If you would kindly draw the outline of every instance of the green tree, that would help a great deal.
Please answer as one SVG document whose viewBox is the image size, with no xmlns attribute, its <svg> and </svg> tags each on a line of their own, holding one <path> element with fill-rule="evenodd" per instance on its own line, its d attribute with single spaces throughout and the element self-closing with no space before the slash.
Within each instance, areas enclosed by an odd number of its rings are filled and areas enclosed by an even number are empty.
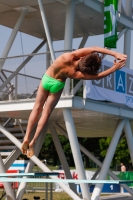
<svg viewBox="0 0 133 200">
<path fill-rule="evenodd" d="M 46 159 L 49 165 L 50 164 L 56 166 L 60 164 L 60 161 L 55 147 L 54 143 L 50 134 L 47 134 L 46 138 L 45 139 L 40 153 L 39 156 L 40 159 Z M 59 136 L 59 139 L 63 148 L 65 156 L 66 156 L 68 163 L 70 166 L 74 166 L 74 163 L 72 154 L 70 146 L 68 139 L 64 136 Z"/>
<path fill-rule="evenodd" d="M 43 160 L 46 159 L 48 164 L 56 166 L 58 164 L 59 160 L 58 155 L 55 148 L 54 143 L 50 134 L 47 134 L 42 147 L 41 151 L 39 155 L 39 158 Z"/>
<path fill-rule="evenodd" d="M 129 169 L 131 166 L 131 160 L 128 148 L 126 139 L 125 138 L 125 137 L 121 139 L 117 146 L 114 156 L 112 160 L 111 167 L 115 167 L 116 165 L 120 165 L 121 162 L 125 163 L 125 164 Z M 103 138 L 99 140 L 100 148 L 100 152 L 101 150 L 100 154 L 103 158 L 104 159 L 107 153 L 107 151 L 111 141 L 111 138 L 109 137 L 107 138 Z"/>
<path fill-rule="evenodd" d="M 88 151 L 93 153 L 93 155 L 99 159 L 101 159 L 100 152 L 99 142 L 99 138 L 78 138 L 78 140 L 80 143 L 81 144 L 85 147 Z M 92 163 L 88 157 L 82 153 L 83 161 L 84 161 L 84 165 L 86 168 L 91 167 L 92 167 L 91 165 Z"/>
</svg>

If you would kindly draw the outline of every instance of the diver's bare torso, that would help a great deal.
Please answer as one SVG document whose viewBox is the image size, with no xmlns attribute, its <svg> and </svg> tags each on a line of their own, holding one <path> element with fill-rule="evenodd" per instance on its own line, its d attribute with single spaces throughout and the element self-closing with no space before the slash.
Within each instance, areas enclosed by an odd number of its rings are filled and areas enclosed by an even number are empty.
<svg viewBox="0 0 133 200">
<path fill-rule="evenodd" d="M 63 82 L 65 82 L 67 78 L 72 78 L 77 71 L 79 59 L 75 59 L 75 57 L 69 53 L 64 53 L 64 54 L 58 57 L 51 66 L 47 69 L 46 74 L 51 77 Z"/>
</svg>

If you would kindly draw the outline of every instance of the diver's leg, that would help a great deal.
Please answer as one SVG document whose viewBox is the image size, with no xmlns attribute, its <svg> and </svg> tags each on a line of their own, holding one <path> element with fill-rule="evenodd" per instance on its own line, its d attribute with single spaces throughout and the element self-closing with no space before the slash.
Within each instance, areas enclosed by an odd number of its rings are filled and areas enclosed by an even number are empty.
<svg viewBox="0 0 133 200">
<path fill-rule="evenodd" d="M 41 116 L 38 123 L 37 127 L 36 132 L 33 139 L 32 140 L 29 144 L 29 149 L 27 151 L 27 156 L 30 157 L 34 155 L 34 147 L 40 133 L 42 129 L 47 122 L 49 118 L 51 113 L 58 102 L 59 100 L 63 89 L 59 91 L 59 92 L 50 94 L 48 95 L 46 103 Z"/>
<path fill-rule="evenodd" d="M 23 154 L 27 154 L 27 150 L 29 145 L 30 135 L 33 128 L 38 119 L 41 112 L 42 112 L 43 106 L 49 94 L 49 91 L 45 90 L 42 86 L 42 83 L 40 83 L 38 90 L 37 95 L 34 106 L 29 118 L 27 127 L 26 132 L 21 148 L 21 150 Z"/>
</svg>

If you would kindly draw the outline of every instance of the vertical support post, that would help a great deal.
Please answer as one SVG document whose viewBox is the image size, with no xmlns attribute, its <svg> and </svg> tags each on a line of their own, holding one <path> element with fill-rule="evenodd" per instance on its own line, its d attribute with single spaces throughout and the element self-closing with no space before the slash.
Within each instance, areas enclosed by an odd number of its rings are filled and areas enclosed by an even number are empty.
<svg viewBox="0 0 133 200">
<path fill-rule="evenodd" d="M 110 166 L 110 164 L 114 155 L 114 153 L 116 149 L 117 145 L 119 141 L 120 136 L 124 127 L 125 121 L 126 120 L 120 120 L 117 126 L 113 137 L 109 147 L 105 158 L 103 164 L 102 168 L 100 172 L 100 174 L 98 178 L 99 180 L 103 180 L 105 179 Z M 96 184 L 95 188 L 92 195 L 92 200 L 99 200 L 99 198 L 103 185 L 104 184 Z"/>
<path fill-rule="evenodd" d="M 54 51 L 51 38 L 49 29 L 47 21 L 45 14 L 43 5 L 42 0 L 38 0 L 38 2 L 40 10 L 43 23 L 46 35 L 48 44 L 49 46 L 50 51 L 52 60 L 54 63 L 55 57 Z"/>
<path fill-rule="evenodd" d="M 9 89 L 10 92 L 9 97 L 9 101 L 13 100 L 13 87 L 14 87 L 12 83 Z"/>
<path fill-rule="evenodd" d="M 53 185 L 54 184 L 50 183 L 50 200 L 54 199 L 53 198 Z"/>
<path fill-rule="evenodd" d="M 74 13 L 75 5 L 74 0 L 68 0 L 67 2 L 66 11 L 66 15 L 65 30 L 64 46 L 64 50 L 71 50 L 72 48 L 73 33 L 74 21 Z M 70 89 L 70 80 L 69 77 L 66 81 L 66 84 L 64 89 L 64 93 L 65 95 L 69 95 Z"/>
<path fill-rule="evenodd" d="M 70 111 L 70 109 L 64 109 L 63 112 L 64 117 L 67 130 L 70 143 L 73 155 L 74 161 L 75 161 L 75 165 L 77 170 L 79 179 L 86 179 L 86 177 L 85 173 L 82 159 L 81 154 L 78 143 L 76 132 L 73 120 L 72 115 Z M 91 199 L 90 194 L 88 187 L 88 185 L 86 184 L 81 184 L 80 183 L 83 197 L 84 200 L 89 200 Z"/>
<path fill-rule="evenodd" d="M 86 99 L 86 80 L 83 80 L 83 98 Z"/>
<path fill-rule="evenodd" d="M 6 192 L 6 196 L 7 200 L 15 200 L 15 198 L 16 200 L 15 195 L 13 191 L 10 183 L 9 182 L 5 183 L 7 182 L 2 183 L 4 184 L 4 187 Z M 0 172 L 2 173 L 6 173 L 6 172 L 3 161 L 1 155 L 0 156 Z"/>
<path fill-rule="evenodd" d="M 122 3 L 121 0 L 119 0 L 118 3 L 118 11 L 121 12 Z"/>
<path fill-rule="evenodd" d="M 124 125 L 124 130 L 125 132 L 128 145 L 131 158 L 132 163 L 133 165 L 133 136 L 131 128 L 129 121 L 130 120 L 126 120 L 125 127 Z"/>
<path fill-rule="evenodd" d="M 48 69 L 51 64 L 51 57 L 49 53 L 46 53 L 46 71 Z M 50 51 L 49 50 L 49 47 L 47 42 L 46 44 L 46 52 Z"/>
<path fill-rule="evenodd" d="M 82 40 L 80 44 L 79 49 L 84 47 L 85 44 L 88 38 L 88 35 L 85 35 Z M 83 80 L 83 97 L 85 100 L 86 96 L 86 80 Z"/>
<path fill-rule="evenodd" d="M 35 148 L 35 155 L 38 156 L 40 151 L 42 147 L 43 141 L 44 143 L 44 139 L 45 137 L 47 132 L 48 126 L 44 126 L 46 127 L 42 129 L 40 136 L 37 141 Z M 25 191 L 27 184 L 26 182 L 21 182 L 18 189 L 16 197 L 16 200 L 21 200 Z M 31 160 L 30 160 L 26 168 L 25 173 L 31 172 L 34 166 L 34 162 Z"/>
<path fill-rule="evenodd" d="M 12 32 L 5 48 L 3 52 L 1 57 L 4 58 L 6 58 L 10 50 L 16 36 L 18 31 L 19 31 L 20 27 L 27 12 L 27 8 L 23 8 L 23 9 L 17 22 Z M 0 62 L 0 72 L 4 64 L 5 60 L 3 58 Z"/>
<path fill-rule="evenodd" d="M 17 100 L 17 96 L 18 88 L 18 75 L 16 75 L 15 80 L 15 100 Z"/>
<path fill-rule="evenodd" d="M 130 68 L 130 60 L 131 46 L 131 29 L 129 29 L 125 32 L 124 37 L 124 53 L 127 54 L 128 58 L 126 62 L 126 67 L 129 68 Z M 132 0 L 128 0 L 125 5 L 126 5 L 125 11 L 127 16 L 131 18 L 132 18 Z"/>
<path fill-rule="evenodd" d="M 45 186 L 45 196 L 46 200 L 48 200 L 48 183 L 46 181 Z M 46 175 L 46 180 L 48 178 Z"/>
<path fill-rule="evenodd" d="M 54 142 L 56 149 L 60 159 L 62 165 L 66 175 L 67 180 L 68 179 L 72 179 L 72 175 L 71 175 L 67 161 L 65 157 L 65 155 L 62 148 L 61 144 L 58 137 L 56 129 L 52 126 L 54 125 L 51 125 L 49 128 Z M 69 183 L 71 189 L 76 193 L 76 188 L 73 183 Z"/>
</svg>

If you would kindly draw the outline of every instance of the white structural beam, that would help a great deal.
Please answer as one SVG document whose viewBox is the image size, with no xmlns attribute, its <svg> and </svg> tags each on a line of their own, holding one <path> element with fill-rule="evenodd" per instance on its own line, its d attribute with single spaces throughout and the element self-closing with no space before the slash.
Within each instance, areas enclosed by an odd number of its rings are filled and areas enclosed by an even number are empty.
<svg viewBox="0 0 133 200">
<path fill-rule="evenodd" d="M 124 28 L 118 35 L 118 41 L 128 29 L 126 28 Z"/>
<path fill-rule="evenodd" d="M 102 180 L 106 179 L 106 175 L 107 175 L 110 165 L 114 155 L 116 148 L 120 138 L 120 136 L 124 127 L 125 121 L 126 120 L 120 120 L 116 128 L 114 135 L 112 139 L 104 160 L 103 165 L 100 172 L 98 179 L 99 180 L 103 179 Z M 96 184 L 96 185 L 93 192 L 92 196 L 92 200 L 99 200 L 99 198 L 103 185 L 104 184 Z"/>
<path fill-rule="evenodd" d="M 5 48 L 2 54 L 1 58 L 6 58 L 11 48 L 15 38 L 19 30 L 22 23 L 27 12 L 27 8 L 23 8 L 23 9 L 17 22 L 12 32 Z M 6 59 L 4 59 L 0 61 L 0 72 L 4 64 L 5 60 Z"/>
<path fill-rule="evenodd" d="M 73 33 L 74 25 L 74 18 L 75 4 L 74 0 L 69 0 L 67 1 L 66 10 L 66 16 L 65 29 L 64 44 L 64 50 L 72 50 Z M 69 95 L 70 91 L 70 80 L 69 77 L 66 81 L 65 87 L 63 92 L 65 95 L 65 96 Z"/>
<path fill-rule="evenodd" d="M 40 10 L 43 23 L 46 35 L 48 44 L 49 46 L 50 51 L 52 60 L 54 63 L 55 58 L 56 58 L 54 53 L 53 44 L 52 46 L 52 41 L 49 29 L 46 17 L 43 5 L 42 0 L 38 0 L 38 2 Z"/>
<path fill-rule="evenodd" d="M 70 171 L 69 166 L 66 159 L 62 146 L 58 137 L 57 130 L 56 132 L 55 126 L 54 128 L 52 124 L 49 124 L 49 128 L 54 142 L 56 149 L 62 165 L 63 166 L 63 170 L 65 171 L 66 178 L 69 179 L 73 179 L 71 174 Z M 69 184 L 70 188 L 76 193 L 76 186 L 73 184 Z"/>
<path fill-rule="evenodd" d="M 95 101 L 88 99 L 84 99 L 80 97 L 62 97 L 56 106 L 56 108 L 64 109 L 65 108 L 76 108 L 83 109 L 80 111 L 86 110 L 103 113 L 105 114 L 114 115 L 119 117 L 133 119 L 133 112 L 131 108 L 111 103 Z M 31 111 L 35 102 L 35 99 L 31 99 L 27 100 L 23 100 L 8 102 L 9 101 L 5 102 L 5 101 L 0 103 L 0 115 L 2 118 L 3 114 L 3 113 L 8 112 L 8 116 L 11 116 L 10 113 L 12 113 L 15 111 L 19 113 L 21 110 L 21 112 L 26 111 Z M 15 116 L 13 115 L 12 115 L 13 118 Z"/>
<path fill-rule="evenodd" d="M 80 150 L 87 156 L 95 163 L 96 163 L 101 169 L 103 164 L 93 155 L 83 146 L 79 143 Z M 60 132 L 66 137 L 68 138 L 68 134 L 67 133 L 61 126 L 56 123 L 55 125 L 54 123 L 55 129 L 56 127 L 59 131 Z M 132 189 L 131 189 L 125 184 L 120 185 L 125 189 L 133 196 L 133 192 Z M 119 180 L 119 178 L 110 170 L 109 169 L 108 174 L 115 180 Z"/>
<path fill-rule="evenodd" d="M 9 156 L 5 159 L 4 164 L 6 170 L 8 170 L 14 161 L 19 157 L 21 153 L 20 148 L 19 150 L 16 146 L 15 150 L 12 151 Z"/>
<path fill-rule="evenodd" d="M 21 149 L 21 144 L 17 138 L 16 138 L 11 134 L 2 126 L 0 124 L 0 131 L 8 138 L 20 149 Z M 58 185 L 62 188 L 63 188 L 64 191 L 69 194 L 69 196 L 75 200 L 80 200 L 82 199 L 69 188 L 64 184 L 62 183 L 58 183 Z M 33 156 L 30 158 L 36 165 L 40 167 L 41 170 L 42 168 L 42 171 L 47 172 L 51 172 L 51 170 L 46 166 L 34 155 L 35 156 Z M 58 177 L 48 176 L 52 179 L 58 179 Z M 25 182 L 24 180 L 23 182 Z"/>
<path fill-rule="evenodd" d="M 81 152 L 80 151 L 78 142 L 75 128 L 72 116 L 70 109 L 63 109 L 63 113 L 64 117 L 69 139 L 71 147 L 74 160 L 79 179 L 84 179 L 85 181 L 86 177 L 85 172 L 84 170 L 84 167 L 81 155 Z M 84 184 L 81 184 L 81 187 L 83 198 L 84 199 L 90 200 L 91 199 L 89 189 L 88 191 L 88 186 Z"/>
<path fill-rule="evenodd" d="M 16 199 L 15 196 L 14 192 L 10 183 L 6 182 L 2 184 L 4 184 L 4 187 L 6 192 L 6 196 L 7 200 L 15 200 Z M 1 157 L 1 154 L 0 157 L 0 173 L 6 173 L 5 167 L 3 161 Z"/>
<path fill-rule="evenodd" d="M 131 128 L 129 121 L 130 120 L 126 120 L 126 122 L 124 128 L 125 133 L 126 137 L 129 150 L 132 163 L 133 166 L 133 136 Z"/>
</svg>

